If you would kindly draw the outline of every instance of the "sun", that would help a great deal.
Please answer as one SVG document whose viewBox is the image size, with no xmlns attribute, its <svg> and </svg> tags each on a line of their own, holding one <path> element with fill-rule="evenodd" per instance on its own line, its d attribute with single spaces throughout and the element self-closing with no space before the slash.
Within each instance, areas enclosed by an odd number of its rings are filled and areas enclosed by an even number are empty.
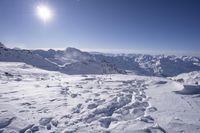
<svg viewBox="0 0 200 133">
<path fill-rule="evenodd" d="M 45 22 L 49 21 L 52 17 L 52 12 L 50 8 L 44 5 L 38 5 L 37 8 L 37 14 L 39 17 L 41 19 Z"/>
</svg>

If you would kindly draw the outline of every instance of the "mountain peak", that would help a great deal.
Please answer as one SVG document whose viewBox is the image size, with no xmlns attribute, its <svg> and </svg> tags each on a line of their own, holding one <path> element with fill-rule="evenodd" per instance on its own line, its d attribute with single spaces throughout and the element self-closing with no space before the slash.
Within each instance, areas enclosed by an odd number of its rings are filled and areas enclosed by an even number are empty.
<svg viewBox="0 0 200 133">
<path fill-rule="evenodd" d="M 67 47 L 65 51 L 68 53 L 76 52 L 81 53 L 81 50 L 80 50 L 76 48 L 71 47 Z"/>
</svg>

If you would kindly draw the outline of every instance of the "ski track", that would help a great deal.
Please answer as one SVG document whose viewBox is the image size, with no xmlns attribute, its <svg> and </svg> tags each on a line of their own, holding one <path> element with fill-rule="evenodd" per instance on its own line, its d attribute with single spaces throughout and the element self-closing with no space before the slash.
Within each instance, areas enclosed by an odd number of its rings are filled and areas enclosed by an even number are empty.
<svg viewBox="0 0 200 133">
<path fill-rule="evenodd" d="M 72 76 L 54 72 L 50 72 L 29 67 L 17 65 L 15 70 L 9 73 L 4 73 L 8 71 L 0 69 L 0 86 L 1 84 L 0 93 L 0 133 L 16 133 L 14 132 L 25 133 L 39 132 L 44 133 L 55 133 L 92 132 L 101 132 L 105 133 L 122 131 L 126 128 L 127 133 L 130 130 L 125 125 L 134 125 L 131 132 L 144 133 L 149 133 L 153 132 L 166 133 L 166 131 L 151 114 L 157 112 L 158 109 L 150 102 L 151 97 L 146 94 L 146 91 L 150 85 L 146 82 L 153 82 L 153 84 L 161 85 L 168 83 L 168 80 L 162 81 L 157 78 L 153 79 L 149 77 L 118 75 L 76 75 Z"/>
</svg>

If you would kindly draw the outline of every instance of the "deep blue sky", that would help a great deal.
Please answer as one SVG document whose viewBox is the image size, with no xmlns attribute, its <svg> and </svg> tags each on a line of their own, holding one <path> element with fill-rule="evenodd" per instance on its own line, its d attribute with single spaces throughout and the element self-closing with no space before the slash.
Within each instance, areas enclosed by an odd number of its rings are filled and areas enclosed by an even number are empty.
<svg viewBox="0 0 200 133">
<path fill-rule="evenodd" d="M 200 51 L 200 0 L 0 0 L 0 41 L 12 47 L 14 46 L 30 48 L 64 48 L 70 46 L 79 48 L 100 49 L 128 49 L 160 51 L 191 51 L 196 52 Z M 52 20 L 45 24 L 40 20 L 36 14 L 36 7 L 41 3 L 48 5 L 53 10 L 54 16 Z"/>
</svg>

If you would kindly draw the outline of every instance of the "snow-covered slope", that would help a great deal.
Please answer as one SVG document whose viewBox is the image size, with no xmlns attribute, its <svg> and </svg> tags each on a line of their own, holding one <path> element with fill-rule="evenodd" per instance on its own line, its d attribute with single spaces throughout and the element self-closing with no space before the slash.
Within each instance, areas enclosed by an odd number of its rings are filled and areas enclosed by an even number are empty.
<svg viewBox="0 0 200 133">
<path fill-rule="evenodd" d="M 80 52 L 82 51 L 73 48 L 69 48 L 64 51 L 56 51 L 52 50 L 46 51 L 41 50 L 33 51 L 28 50 L 12 49 L 1 47 L 0 48 L 0 61 L 15 62 L 23 62 L 34 66 L 40 68 L 47 70 L 55 71 L 59 71 L 68 74 L 102 74 L 115 73 L 119 73 L 124 72 L 116 68 L 111 64 L 107 62 L 103 61 L 96 61 L 92 59 L 92 55 L 89 55 L 91 54 L 84 52 Z"/>
<path fill-rule="evenodd" d="M 59 70 L 59 67 L 56 65 L 50 62 L 44 58 L 38 55 L 32 53 L 31 51 L 27 50 L 20 50 L 5 48 L 0 48 L 0 61 L 13 62 L 23 62 L 34 66 L 40 68 L 48 70 L 55 70 L 53 71 Z"/>
<path fill-rule="evenodd" d="M 184 85 L 178 81 L 166 78 L 145 76 L 116 74 L 112 75 L 68 75 L 57 72 L 42 70 L 23 63 L 9 62 L 0 62 L 0 132 L 7 133 L 13 133 L 17 132 L 22 133 L 30 133 L 32 132 L 45 133 L 97 133 L 95 132 L 104 133 L 168 133 L 184 132 L 186 133 L 200 133 L 200 105 L 199 107 L 200 99 L 199 94 L 185 95 L 175 92 L 184 89 Z M 197 71 L 195 75 L 200 75 Z M 189 78 L 193 78 L 192 74 Z"/>
</svg>

